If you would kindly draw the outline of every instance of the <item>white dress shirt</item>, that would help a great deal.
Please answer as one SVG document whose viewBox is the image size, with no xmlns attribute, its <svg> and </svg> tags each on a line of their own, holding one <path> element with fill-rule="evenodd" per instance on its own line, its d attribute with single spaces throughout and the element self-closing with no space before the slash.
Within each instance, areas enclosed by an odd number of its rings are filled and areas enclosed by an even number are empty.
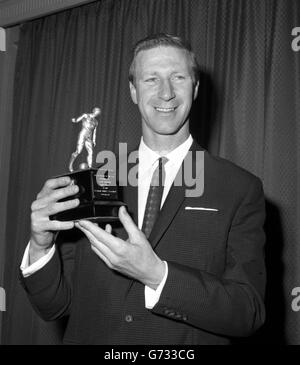
<svg viewBox="0 0 300 365">
<path fill-rule="evenodd" d="M 153 173 L 158 164 L 158 160 L 161 156 L 156 152 L 150 149 L 141 138 L 138 154 L 139 154 L 138 179 L 138 226 L 141 230 L 148 193 Z M 165 182 L 161 205 L 162 207 L 168 194 L 169 190 L 184 159 L 187 154 L 189 149 L 193 142 L 191 135 L 185 141 L 171 152 L 165 155 L 168 160 L 165 164 Z M 28 277 L 46 265 L 52 258 L 55 252 L 55 245 L 53 245 L 49 252 L 31 265 L 29 265 L 29 242 L 26 248 L 20 268 L 24 277 Z M 145 307 L 151 310 L 159 300 L 162 291 L 168 276 L 168 266 L 165 260 L 165 273 L 164 277 L 155 291 L 149 287 L 145 286 Z"/>
</svg>

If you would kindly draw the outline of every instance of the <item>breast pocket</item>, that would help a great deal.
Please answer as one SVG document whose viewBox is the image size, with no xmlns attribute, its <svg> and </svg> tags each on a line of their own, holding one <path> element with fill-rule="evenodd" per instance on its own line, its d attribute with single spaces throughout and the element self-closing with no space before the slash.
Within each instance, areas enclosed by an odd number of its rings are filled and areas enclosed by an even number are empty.
<svg viewBox="0 0 300 365">
<path fill-rule="evenodd" d="M 198 244 L 202 246 L 206 250 L 210 250 L 217 246 L 223 235 L 222 219 L 220 211 L 191 209 L 185 209 L 181 214 L 181 218 L 182 222 L 185 222 L 187 236 L 198 240 Z"/>
<path fill-rule="evenodd" d="M 163 239 L 163 244 L 158 246 L 158 250 L 162 253 L 166 260 L 170 260 L 202 270 L 208 271 L 214 273 L 218 273 L 223 266 L 225 258 L 227 237 L 226 226 L 223 220 L 223 213 L 220 209 L 216 210 L 192 209 L 185 209 L 185 207 L 197 207 L 194 205 L 189 204 L 182 207 L 170 225 Z"/>
</svg>

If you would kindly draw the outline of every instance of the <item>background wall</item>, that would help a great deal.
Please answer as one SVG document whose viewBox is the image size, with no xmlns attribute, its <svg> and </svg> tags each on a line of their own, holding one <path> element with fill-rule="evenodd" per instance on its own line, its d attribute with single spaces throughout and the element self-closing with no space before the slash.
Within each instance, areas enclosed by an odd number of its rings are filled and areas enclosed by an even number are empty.
<svg viewBox="0 0 300 365">
<path fill-rule="evenodd" d="M 30 20 L 51 14 L 60 11 L 87 3 L 92 2 L 96 0 L 28 0 L 0 0 L 0 26 L 5 27 L 12 26 Z"/>
<path fill-rule="evenodd" d="M 1 197 L 0 212 L 0 286 L 5 289 L 4 282 L 5 243 L 5 233 L 7 217 L 6 212 L 9 180 L 10 166 L 11 138 L 12 136 L 12 116 L 13 94 L 13 84 L 18 41 L 19 31 L 19 27 L 16 26 L 5 30 L 6 42 L 6 51 L 0 51 L 0 177 L 0 197 Z M 5 313 L 0 311 L 0 344 L 1 342 L 2 317 Z"/>
<path fill-rule="evenodd" d="M 10 165 L 9 163 L 10 159 L 12 131 L 13 97 L 14 76 L 19 34 L 19 24 L 28 20 L 40 17 L 72 7 L 86 3 L 93 2 L 93 0 L 53 0 L 49 2 L 48 0 L 0 0 L 0 27 L 5 27 L 0 29 L 0 126 L 0 195 L 2 198 L 0 206 L 0 287 L 4 287 L 5 238 L 5 233 L 7 218 L 7 200 L 9 179 Z M 0 343 L 1 345 L 2 319 L 4 313 L 0 311 Z"/>
</svg>

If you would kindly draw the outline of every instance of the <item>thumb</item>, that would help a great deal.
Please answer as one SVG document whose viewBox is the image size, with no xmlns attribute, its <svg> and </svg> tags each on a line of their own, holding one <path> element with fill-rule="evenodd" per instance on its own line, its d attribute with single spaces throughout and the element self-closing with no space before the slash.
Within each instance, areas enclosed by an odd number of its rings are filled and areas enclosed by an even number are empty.
<svg viewBox="0 0 300 365">
<path fill-rule="evenodd" d="M 129 239 L 129 241 L 132 241 L 136 236 L 139 232 L 139 230 L 138 228 L 128 213 L 125 207 L 123 206 L 122 205 L 119 209 L 119 218 L 125 229 L 128 235 Z"/>
</svg>

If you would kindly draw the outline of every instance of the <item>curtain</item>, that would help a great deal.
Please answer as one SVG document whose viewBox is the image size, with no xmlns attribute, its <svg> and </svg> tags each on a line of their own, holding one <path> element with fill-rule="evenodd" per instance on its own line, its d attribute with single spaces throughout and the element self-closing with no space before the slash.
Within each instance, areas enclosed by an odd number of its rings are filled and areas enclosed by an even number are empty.
<svg viewBox="0 0 300 365">
<path fill-rule="evenodd" d="M 7 311 L 4 317 L 3 344 L 60 344 L 64 322 L 45 323 L 34 313 L 18 280 L 18 269 L 30 232 L 30 205 L 46 179 L 66 171 L 69 157 L 74 148 L 78 129 L 70 120 L 98 105 L 102 110 L 100 126 L 98 130 L 96 150 L 111 149 L 117 151 L 118 142 L 127 142 L 129 150 L 138 144 L 141 132 L 139 112 L 130 99 L 128 85 L 128 71 L 133 43 L 151 33 L 165 32 L 181 36 L 189 40 L 201 66 L 200 92 L 191 114 L 191 130 L 195 139 L 212 153 L 229 159 L 260 177 L 264 184 L 267 203 L 266 231 L 267 235 L 266 256 L 268 279 L 266 299 L 267 321 L 262 329 L 245 343 L 300 343 L 300 318 L 291 306 L 293 288 L 300 286 L 298 262 L 300 258 L 299 235 L 299 149 L 298 145 L 300 108 L 298 104 L 300 76 L 299 70 L 300 52 L 294 52 L 291 47 L 293 26 L 300 26 L 300 3 L 296 0 L 103 0 L 23 24 L 21 30 L 15 79 L 13 129 L 14 145 L 10 166 L 10 179 L 7 210 L 5 273 L 5 286 L 7 290 Z"/>
<path fill-rule="evenodd" d="M 0 195 L 2 199 L 0 207 L 0 278 L 0 290 L 5 289 L 4 284 L 5 245 L 6 215 L 7 196 L 9 181 L 9 177 L 10 163 L 9 165 L 11 147 L 12 133 L 12 110 L 13 88 L 14 71 L 17 51 L 18 30 L 18 26 L 17 26 L 6 29 L 6 42 L 7 50 L 4 52 L 0 52 L 0 136 Z M 0 311 L 0 345 L 1 343 L 2 317 L 5 313 Z M 0 309 L 4 299 L 2 298 L 0 293 Z"/>
</svg>

